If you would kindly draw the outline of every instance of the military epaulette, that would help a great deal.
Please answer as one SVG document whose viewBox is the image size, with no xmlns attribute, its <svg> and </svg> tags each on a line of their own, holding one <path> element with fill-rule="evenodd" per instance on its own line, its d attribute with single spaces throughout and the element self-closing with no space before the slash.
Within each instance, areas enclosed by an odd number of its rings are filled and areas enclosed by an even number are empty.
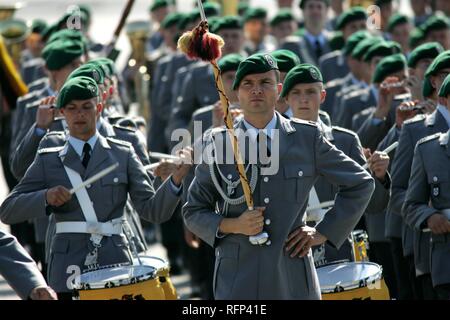
<svg viewBox="0 0 450 320">
<path fill-rule="evenodd" d="M 332 129 L 337 131 L 345 133 L 353 136 L 357 136 L 357 134 L 353 131 L 342 127 L 336 126 L 332 126 Z"/>
<path fill-rule="evenodd" d="M 26 109 L 37 107 L 40 105 L 41 101 L 39 98 L 38 100 L 27 103 L 25 106 Z"/>
<path fill-rule="evenodd" d="M 432 135 L 431 135 L 423 138 L 419 140 L 417 144 L 421 144 L 434 140 L 438 138 L 440 138 L 440 137 L 442 133 L 437 133 Z"/>
<path fill-rule="evenodd" d="M 18 102 L 26 100 L 31 98 L 39 94 L 40 90 L 36 90 L 29 92 L 23 96 L 22 96 L 18 98 Z"/>
<path fill-rule="evenodd" d="M 302 38 L 300 37 L 295 35 L 291 35 L 287 37 L 286 37 L 284 41 L 285 43 L 288 42 L 300 42 L 298 41 Z"/>
<path fill-rule="evenodd" d="M 403 93 L 405 94 L 401 94 L 394 96 L 393 100 L 398 101 L 411 100 L 412 97 L 410 93 Z"/>
<path fill-rule="evenodd" d="M 291 121 L 295 123 L 301 124 L 308 125 L 312 126 L 317 127 L 317 123 L 312 121 L 308 121 L 300 119 L 294 117 L 289 119 L 291 120 Z"/>
<path fill-rule="evenodd" d="M 23 64 L 23 68 L 32 67 L 38 65 L 43 65 L 45 64 L 45 60 L 41 58 L 34 58 L 29 60 L 24 63 Z"/>
<path fill-rule="evenodd" d="M 66 134 L 66 132 L 62 131 L 51 131 L 46 134 L 48 136 L 65 136 Z"/>
<path fill-rule="evenodd" d="M 423 121 L 426 117 L 427 116 L 423 114 L 419 114 L 414 117 L 403 122 L 405 123 L 402 124 L 406 125 L 410 125 L 409 124 L 418 122 Z"/>
<path fill-rule="evenodd" d="M 46 77 L 45 77 L 35 80 L 28 85 L 29 88 L 37 86 L 48 81 L 48 78 Z"/>
<path fill-rule="evenodd" d="M 133 145 L 129 142 L 125 141 L 109 137 L 106 138 L 107 140 L 120 145 L 128 147 L 130 147 Z"/>
<path fill-rule="evenodd" d="M 367 94 L 367 92 L 365 88 L 361 89 L 360 89 L 346 93 L 343 97 L 343 99 L 348 99 L 352 98 L 365 94 Z"/>
<path fill-rule="evenodd" d="M 376 109 L 376 107 L 370 107 L 365 109 L 364 109 L 361 111 L 355 114 L 354 116 L 367 116 L 372 114 Z"/>
<path fill-rule="evenodd" d="M 38 154 L 42 154 L 58 152 L 62 150 L 63 148 L 64 150 L 64 146 L 59 146 L 57 147 L 52 147 L 40 149 L 38 150 Z"/>
<path fill-rule="evenodd" d="M 113 127 L 114 128 L 125 131 L 134 132 L 136 131 L 136 128 L 128 127 L 117 124 L 114 124 Z"/>
<path fill-rule="evenodd" d="M 337 78 L 339 79 L 334 79 L 330 81 L 328 81 L 326 85 L 324 87 L 325 90 L 333 87 L 340 86 L 344 83 L 344 78 Z"/>
<path fill-rule="evenodd" d="M 192 118 L 194 118 L 200 114 L 206 113 L 212 111 L 214 109 L 214 105 L 207 105 L 209 106 L 202 107 L 193 112 Z"/>
<path fill-rule="evenodd" d="M 329 59 L 339 57 L 341 55 L 341 51 L 337 50 L 333 51 L 332 51 L 320 57 L 319 62 L 319 63 Z"/>
</svg>

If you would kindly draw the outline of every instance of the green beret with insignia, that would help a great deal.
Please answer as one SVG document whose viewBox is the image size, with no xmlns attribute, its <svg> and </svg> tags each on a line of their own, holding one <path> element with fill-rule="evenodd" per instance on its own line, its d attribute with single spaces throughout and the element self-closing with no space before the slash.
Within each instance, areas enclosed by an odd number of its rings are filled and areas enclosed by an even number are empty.
<svg viewBox="0 0 450 320">
<path fill-rule="evenodd" d="M 163 29 L 167 29 L 172 27 L 178 24 L 180 18 L 182 18 L 182 14 L 178 13 L 169 13 L 164 19 L 161 24 L 161 26 Z"/>
<path fill-rule="evenodd" d="M 55 40 L 45 46 L 42 52 L 42 56 L 45 61 L 46 65 L 49 70 L 59 70 L 84 54 L 84 47 L 81 41 L 65 40 Z"/>
<path fill-rule="evenodd" d="M 342 50 L 342 49 L 345 45 L 345 41 L 343 33 L 340 31 L 335 31 L 329 41 L 329 45 L 331 50 L 333 51 L 338 50 Z"/>
<path fill-rule="evenodd" d="M 367 15 L 366 10 L 362 7 L 357 6 L 359 7 L 353 7 L 350 9 L 345 11 L 338 17 L 335 30 L 340 30 L 344 28 L 347 24 L 352 22 L 361 20 L 365 20 L 367 19 Z"/>
<path fill-rule="evenodd" d="M 444 16 L 434 15 L 429 18 L 426 21 L 422 26 L 421 24 L 421 28 L 426 36 L 432 31 L 448 29 L 450 28 L 449 19 Z"/>
<path fill-rule="evenodd" d="M 218 65 L 222 73 L 224 73 L 230 71 L 234 71 L 238 70 L 239 65 L 244 59 L 245 58 L 238 54 L 229 54 L 224 56 L 218 61 Z"/>
<path fill-rule="evenodd" d="M 46 29 L 47 28 L 47 24 L 44 20 L 40 19 L 36 19 L 32 21 L 31 28 L 31 32 L 34 33 L 43 34 L 43 33 Z"/>
<path fill-rule="evenodd" d="M 295 18 L 290 9 L 280 9 L 276 15 L 271 19 L 270 23 L 271 27 L 276 26 L 281 23 L 287 21 L 293 21 L 296 19 Z"/>
<path fill-rule="evenodd" d="M 429 77 L 425 77 L 423 81 L 422 92 L 422 94 L 424 98 L 428 98 L 432 96 L 434 91 L 434 89 L 429 79 Z"/>
<path fill-rule="evenodd" d="M 53 32 L 49 38 L 46 44 L 59 40 L 69 40 L 81 42 L 87 47 L 88 42 L 87 41 L 86 37 L 84 36 L 82 32 L 76 29 L 64 29 Z"/>
<path fill-rule="evenodd" d="M 252 55 L 240 63 L 237 71 L 235 80 L 233 84 L 233 90 L 236 90 L 239 86 L 240 83 L 245 76 L 252 74 L 257 74 L 264 73 L 268 72 L 272 70 L 278 70 L 277 63 L 275 59 L 271 54 L 265 53 L 258 53 L 253 55 Z"/>
<path fill-rule="evenodd" d="M 381 83 L 384 79 L 392 74 L 407 69 L 407 62 L 405 56 L 399 53 L 384 58 L 377 64 L 372 80 L 373 83 Z"/>
<path fill-rule="evenodd" d="M 308 1 L 309 0 L 301 0 L 299 4 L 299 7 L 302 9 L 304 9 L 305 6 Z M 326 3 L 324 4 L 328 7 L 330 4 L 330 0 L 318 0 L 320 1 L 324 3 Z"/>
<path fill-rule="evenodd" d="M 366 62 L 370 62 L 374 57 L 379 56 L 384 57 L 388 56 L 392 54 L 399 53 L 401 52 L 401 48 L 399 44 L 397 42 L 391 41 L 382 41 L 377 43 L 376 43 L 369 47 L 366 53 L 364 54 L 363 59 Z"/>
<path fill-rule="evenodd" d="M 450 68 L 450 50 L 448 50 L 441 53 L 434 59 L 432 63 L 428 68 L 425 74 L 425 76 L 435 75 L 437 73 L 441 70 L 446 68 Z"/>
<path fill-rule="evenodd" d="M 400 14 L 397 13 L 397 14 L 392 15 L 389 19 L 387 29 L 388 32 L 391 33 L 393 32 L 394 28 L 398 26 L 403 24 L 410 23 L 410 21 L 408 17 L 406 15 Z"/>
<path fill-rule="evenodd" d="M 207 2 L 203 4 L 203 7 L 206 17 L 211 18 L 209 17 L 220 16 L 221 14 L 221 6 L 219 3 L 213 2 Z M 199 16 L 200 18 L 200 15 Z"/>
<path fill-rule="evenodd" d="M 370 47 L 379 42 L 382 42 L 383 40 L 382 38 L 377 36 L 375 37 L 371 36 L 371 37 L 365 39 L 356 45 L 351 54 L 353 58 L 358 60 L 362 60 L 367 51 Z"/>
<path fill-rule="evenodd" d="M 283 84 L 283 88 L 280 97 L 286 97 L 291 89 L 296 85 L 302 83 L 315 83 L 319 82 L 323 83 L 322 75 L 319 69 L 315 65 L 305 63 L 299 65 L 294 68 L 287 74 Z"/>
<path fill-rule="evenodd" d="M 342 50 L 344 55 L 347 56 L 351 55 L 351 54 L 353 50 L 359 43 L 368 38 L 372 36 L 365 30 L 361 30 L 354 33 L 350 36 L 348 38 Z"/>
<path fill-rule="evenodd" d="M 447 98 L 450 93 L 450 75 L 447 75 L 447 76 L 444 81 L 439 91 L 439 97 L 442 97 Z"/>
<path fill-rule="evenodd" d="M 408 43 L 411 48 L 415 48 L 422 43 L 425 39 L 425 35 L 422 30 L 423 29 L 417 28 L 416 28 L 412 30 L 409 37 Z"/>
<path fill-rule="evenodd" d="M 237 16 L 224 16 L 226 17 L 219 18 L 215 24 L 214 27 L 214 33 L 216 33 L 222 30 L 227 29 L 240 29 L 240 31 L 243 27 L 243 24 L 241 18 Z M 211 19 L 208 19 L 208 23 L 209 21 Z"/>
<path fill-rule="evenodd" d="M 86 77 L 92 78 L 98 84 L 103 84 L 104 82 L 104 75 L 103 71 L 100 66 L 99 66 L 94 63 L 88 63 L 81 66 L 76 69 L 69 75 L 67 79 L 70 79 L 83 76 Z"/>
<path fill-rule="evenodd" d="M 150 4 L 149 11 L 152 12 L 153 12 L 157 10 L 158 9 L 169 6 L 169 4 L 167 0 L 155 0 L 151 6 Z"/>
<path fill-rule="evenodd" d="M 267 10 L 263 8 L 249 8 L 244 16 L 244 22 L 248 22 L 249 20 L 256 19 L 266 19 L 267 17 Z"/>
<path fill-rule="evenodd" d="M 435 59 L 440 53 L 444 51 L 444 48 L 437 42 L 430 42 L 421 45 L 414 49 L 410 54 L 408 60 L 408 67 L 413 68 L 415 68 L 418 62 L 423 59 Z"/>
<path fill-rule="evenodd" d="M 300 58 L 293 52 L 289 50 L 282 49 L 272 52 L 271 54 L 275 59 L 277 63 L 279 71 L 287 73 L 288 72 L 293 68 L 301 63 Z"/>
<path fill-rule="evenodd" d="M 56 107 L 59 108 L 63 108 L 69 103 L 74 100 L 86 100 L 94 98 L 99 96 L 99 92 L 98 87 L 96 83 L 92 78 L 88 77 L 80 76 L 82 77 L 77 77 L 67 80 L 60 91 L 58 95 Z"/>
</svg>

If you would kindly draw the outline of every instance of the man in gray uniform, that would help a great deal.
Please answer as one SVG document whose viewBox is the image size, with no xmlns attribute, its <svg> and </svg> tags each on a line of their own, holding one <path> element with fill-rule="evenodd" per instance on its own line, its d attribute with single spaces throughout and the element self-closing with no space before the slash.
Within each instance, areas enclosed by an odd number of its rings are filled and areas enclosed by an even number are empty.
<svg viewBox="0 0 450 320">
<path fill-rule="evenodd" d="M 449 253 L 450 247 L 450 187 L 449 183 L 450 153 L 450 130 L 424 138 L 418 142 L 415 150 L 408 190 L 405 198 L 404 215 L 406 222 L 412 227 L 420 232 L 427 227 L 431 230 L 431 242 L 427 243 L 431 246 L 430 268 L 432 284 L 439 299 L 450 300 L 450 257 Z M 441 110 L 450 129 L 450 76 L 447 76 L 439 92 L 440 112 Z"/>
<path fill-rule="evenodd" d="M 404 212 L 402 209 L 404 202 L 410 176 L 415 144 L 421 139 L 427 136 L 440 132 L 446 132 L 449 128 L 449 124 L 446 120 L 445 116 L 447 109 L 445 106 L 439 105 L 433 113 L 429 115 L 420 115 L 404 123 L 399 140 L 399 146 L 392 167 L 392 192 L 390 204 L 390 209 L 396 214 L 403 216 Z M 432 287 L 430 272 L 429 247 L 430 234 L 414 231 L 408 226 L 404 224 L 402 234 L 404 254 L 414 260 L 409 263 L 415 267 L 415 274 L 418 279 L 422 293 L 418 293 L 418 298 L 435 299 L 435 293 Z M 425 76 L 429 78 L 436 95 L 445 78 L 443 76 L 448 74 L 450 70 L 450 51 L 445 51 L 437 56 L 426 72 Z M 415 281 L 414 277 L 411 282 Z"/>
<path fill-rule="evenodd" d="M 316 124 L 296 119 L 288 120 L 275 112 L 275 106 L 281 87 L 275 59 L 269 54 L 256 54 L 241 62 L 233 87 L 238 93 L 239 102 L 244 112 L 244 118 L 234 125 L 250 139 L 253 146 L 259 141 L 260 153 L 267 154 L 263 149 L 263 132 L 273 142 L 267 150 L 271 152 L 270 160 L 274 163 L 279 155 L 279 171 L 266 174 L 267 164 L 262 163 L 263 157 L 259 157 L 257 166 L 251 159 L 256 153 L 246 153 L 251 173 L 250 183 L 256 209 L 249 210 L 244 201 L 237 171 L 234 163 L 220 164 L 223 159 L 199 164 L 189 191 L 183 214 L 188 228 L 215 249 L 216 257 L 214 284 L 215 299 L 320 299 L 320 288 L 310 249 L 314 245 L 320 245 L 326 241 L 339 248 L 362 215 L 374 188 L 373 179 L 356 163 L 326 141 Z M 342 186 L 336 197 L 335 206 L 316 229 L 306 226 L 305 210 L 310 189 L 321 174 Z M 260 246 L 251 245 L 248 237 L 260 233 L 264 226 L 270 235 L 270 241 Z M 221 128 L 213 132 L 205 144 L 217 152 L 217 140 L 227 138 L 226 130 Z M 228 158 L 232 151 L 229 144 L 225 151 Z M 310 78 L 318 77 L 317 72 L 308 72 Z M 217 181 L 217 170 L 222 178 Z M 280 140 L 278 147 L 274 139 Z M 282 218 L 280 209 L 283 205 Z"/>
<path fill-rule="evenodd" d="M 180 165 L 172 176 L 162 184 L 156 193 L 149 177 L 130 144 L 116 139 L 101 137 L 96 128 L 96 120 L 102 108 L 99 98 L 98 87 L 93 79 L 86 77 L 79 77 L 68 80 L 58 95 L 57 105 L 65 117 L 69 130 L 68 140 L 64 146 L 39 150 L 35 160 L 21 181 L 4 202 L 0 210 L 1 220 L 7 223 L 44 216 L 46 212 L 54 214 L 56 222 L 56 234 L 53 239 L 49 265 L 49 283 L 64 298 L 70 298 L 70 285 L 68 277 L 75 268 L 80 272 L 86 268 L 110 265 L 130 261 L 122 229 L 122 220 L 125 203 L 129 194 L 136 210 L 144 218 L 150 221 L 160 223 L 170 218 L 179 201 L 180 185 L 190 166 L 185 164 Z M 76 192 L 77 197 L 73 197 L 69 191 L 99 171 L 116 163 L 120 164 L 115 171 Z M 188 152 L 181 152 L 182 159 L 188 157 Z"/>
<path fill-rule="evenodd" d="M 5 278 L 8 283 L 22 299 L 45 300 L 55 300 L 58 298 L 52 288 L 48 287 L 46 282 L 35 263 L 24 248 L 19 244 L 16 238 L 0 230 L 0 274 Z"/>
</svg>

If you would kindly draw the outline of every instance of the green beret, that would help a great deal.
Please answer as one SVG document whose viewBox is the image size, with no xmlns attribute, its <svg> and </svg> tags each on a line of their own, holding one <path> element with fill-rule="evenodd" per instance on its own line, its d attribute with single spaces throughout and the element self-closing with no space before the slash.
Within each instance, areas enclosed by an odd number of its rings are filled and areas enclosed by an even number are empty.
<svg viewBox="0 0 450 320">
<path fill-rule="evenodd" d="M 266 19 L 267 17 L 267 10 L 263 8 L 249 8 L 246 13 L 244 17 L 244 22 L 248 22 L 249 20 L 256 19 Z"/>
<path fill-rule="evenodd" d="M 302 83 L 315 83 L 319 82 L 323 83 L 322 75 L 319 69 L 315 65 L 305 63 L 299 65 L 294 68 L 287 74 L 283 84 L 283 88 L 280 97 L 286 97 L 292 88 L 296 85 Z"/>
<path fill-rule="evenodd" d="M 408 60 L 408 67 L 413 68 L 415 68 L 418 62 L 422 59 L 435 59 L 440 53 L 444 51 L 444 49 L 439 43 L 435 42 L 429 42 L 431 43 L 426 43 L 419 46 L 414 49 L 410 54 Z"/>
<path fill-rule="evenodd" d="M 152 12 L 153 12 L 160 8 L 167 7 L 169 4 L 167 0 L 155 0 L 151 6 L 149 7 L 149 11 Z"/>
<path fill-rule="evenodd" d="M 69 103 L 74 100 L 86 100 L 94 98 L 99 96 L 99 92 L 98 87 L 95 81 L 89 77 L 82 76 L 73 78 L 67 80 L 60 91 L 58 95 L 56 107 L 59 108 L 63 108 Z"/>
<path fill-rule="evenodd" d="M 84 36 L 82 32 L 76 29 L 64 29 L 57 31 L 53 32 L 49 38 L 48 39 L 47 44 L 59 40 L 68 40 L 81 42 L 85 42 L 87 46 L 87 40 Z"/>
<path fill-rule="evenodd" d="M 371 37 L 365 39 L 356 45 L 351 54 L 353 58 L 358 60 L 362 60 L 365 54 L 370 47 L 379 42 L 382 42 L 383 40 L 382 38 L 377 36 L 375 37 L 371 36 Z"/>
<path fill-rule="evenodd" d="M 215 33 L 219 32 L 220 30 L 229 29 L 242 29 L 243 25 L 241 18 L 237 16 L 226 16 L 219 19 L 218 19 L 215 25 L 214 32 Z"/>
<path fill-rule="evenodd" d="M 215 16 L 220 16 L 221 14 L 221 9 L 222 9 L 220 4 L 215 2 L 207 2 L 203 4 L 204 11 L 207 18 L 209 18 Z"/>
<path fill-rule="evenodd" d="M 399 44 L 393 41 L 382 41 L 371 45 L 365 54 L 364 53 L 363 60 L 366 62 L 370 62 L 374 57 L 379 56 L 385 57 L 390 55 L 392 54 L 399 53 L 401 52 L 401 48 Z"/>
<path fill-rule="evenodd" d="M 280 9 L 276 15 L 271 19 L 270 24 L 272 27 L 277 25 L 281 23 L 281 22 L 290 21 L 295 21 L 295 18 L 290 9 Z"/>
<path fill-rule="evenodd" d="M 45 46 L 42 52 L 42 56 L 45 61 L 46 65 L 49 70 L 58 70 L 62 68 L 70 63 L 77 58 L 81 57 L 84 53 L 84 47 L 82 42 L 70 40 L 62 40 L 56 40 L 50 43 Z"/>
<path fill-rule="evenodd" d="M 200 11 L 200 10 L 196 8 L 194 9 L 190 12 L 188 14 L 190 19 L 190 23 L 196 23 L 200 18 L 201 20 Z"/>
<path fill-rule="evenodd" d="M 241 16 L 245 16 L 246 13 L 250 7 L 248 3 L 246 2 L 239 2 L 238 7 L 238 15 Z"/>
<path fill-rule="evenodd" d="M 444 81 L 438 93 L 439 97 L 442 97 L 447 98 L 450 93 L 450 75 L 447 75 L 447 76 Z"/>
<path fill-rule="evenodd" d="M 449 29 L 450 27 L 448 18 L 443 16 L 434 15 L 429 18 L 426 21 L 421 27 L 425 35 L 426 36 L 427 36 L 429 32 L 437 30 Z"/>
<path fill-rule="evenodd" d="M 301 0 L 299 4 L 299 7 L 302 9 L 304 9 L 305 6 L 308 1 L 309 0 Z M 328 6 L 330 5 L 330 0 L 319 0 L 325 3 L 327 7 Z"/>
<path fill-rule="evenodd" d="M 21 19 L 8 19 L 0 22 L 0 34 L 5 40 L 7 42 L 11 41 L 16 43 L 20 42 L 25 39 L 28 35 L 30 30 L 27 25 L 25 21 Z"/>
<path fill-rule="evenodd" d="M 420 28 L 416 28 L 412 30 L 410 34 L 408 43 L 411 48 L 414 48 L 421 44 L 425 39 L 425 35 L 421 29 Z"/>
<path fill-rule="evenodd" d="M 342 50 L 345 45 L 345 41 L 343 33 L 340 31 L 335 31 L 329 41 L 329 45 L 331 50 L 333 51 L 338 50 Z"/>
<path fill-rule="evenodd" d="M 161 24 L 161 26 L 163 29 L 167 29 L 172 27 L 178 24 L 179 19 L 183 17 L 182 16 L 180 13 L 169 13 L 164 19 Z"/>
<path fill-rule="evenodd" d="M 425 77 L 423 81 L 422 92 L 422 94 L 424 98 L 428 98 L 432 96 L 434 91 L 434 89 L 428 77 Z"/>
<path fill-rule="evenodd" d="M 44 20 L 40 19 L 34 19 L 31 25 L 31 32 L 34 33 L 43 34 L 43 33 L 46 29 L 47 28 L 47 24 Z"/>
<path fill-rule="evenodd" d="M 425 74 L 425 76 L 435 75 L 437 73 L 441 70 L 446 68 L 450 68 L 450 50 L 448 50 L 441 53 L 434 59 L 432 63 L 428 68 Z"/>
<path fill-rule="evenodd" d="M 392 33 L 394 28 L 402 24 L 410 23 L 410 22 L 409 18 L 405 15 L 396 13 L 397 14 L 392 15 L 389 20 L 388 22 L 387 29 L 389 33 Z"/>
<path fill-rule="evenodd" d="M 268 72 L 272 70 L 278 70 L 277 63 L 275 59 L 271 54 L 263 53 L 258 53 L 253 55 L 252 55 L 240 63 L 237 71 L 235 80 L 233 84 L 233 90 L 236 90 L 244 77 L 251 74 L 257 74 L 264 73 Z"/>
<path fill-rule="evenodd" d="M 102 67 L 104 71 L 105 75 L 105 77 L 111 79 L 116 73 L 116 71 L 114 63 L 111 59 L 102 57 L 100 58 L 92 59 L 92 60 L 88 62 L 92 62 L 96 63 Z"/>
<path fill-rule="evenodd" d="M 382 6 L 387 4 L 391 4 L 392 2 L 392 0 L 375 0 L 374 5 L 378 6 Z"/>
<path fill-rule="evenodd" d="M 273 52 L 271 54 L 275 59 L 277 63 L 280 72 L 284 72 L 286 73 L 290 71 L 290 70 L 301 63 L 300 58 L 293 52 L 289 50 L 280 49 Z"/>
<path fill-rule="evenodd" d="M 407 68 L 407 62 L 405 57 L 402 53 L 398 53 L 384 58 L 377 64 L 372 80 L 373 83 L 380 83 L 387 77 L 392 74 L 403 70 Z"/>
<path fill-rule="evenodd" d="M 228 54 L 223 57 L 218 61 L 218 65 L 222 73 L 224 73 L 230 71 L 234 71 L 238 70 L 239 65 L 244 59 L 245 58 L 238 54 Z"/>
<path fill-rule="evenodd" d="M 365 20 L 367 19 L 367 15 L 366 10 L 362 7 L 352 7 L 352 8 L 346 11 L 339 16 L 337 20 L 336 26 L 335 30 L 340 30 L 344 28 L 347 24 L 352 22 L 361 20 Z"/>
<path fill-rule="evenodd" d="M 55 24 L 50 25 L 49 24 L 43 32 L 42 35 L 42 39 L 44 42 L 48 42 L 47 41 L 51 35 L 57 31 L 58 31 L 58 26 L 55 22 Z"/>
<path fill-rule="evenodd" d="M 104 75 L 103 71 L 101 67 L 94 63 L 88 63 L 81 66 L 76 69 L 69 75 L 67 79 L 70 79 L 83 76 L 88 77 L 92 79 L 98 84 L 103 84 L 104 82 Z"/>
<path fill-rule="evenodd" d="M 355 47 L 362 41 L 367 38 L 371 37 L 371 36 L 368 32 L 364 30 L 361 30 L 354 33 L 350 36 L 348 38 L 342 50 L 343 50 L 343 54 L 347 56 L 351 55 L 352 52 Z"/>
<path fill-rule="evenodd" d="M 188 25 L 191 21 L 190 15 L 185 13 L 181 13 L 177 24 L 177 28 L 182 31 L 184 31 L 187 27 Z M 209 18 L 208 22 L 211 29 L 212 22 Z"/>
</svg>

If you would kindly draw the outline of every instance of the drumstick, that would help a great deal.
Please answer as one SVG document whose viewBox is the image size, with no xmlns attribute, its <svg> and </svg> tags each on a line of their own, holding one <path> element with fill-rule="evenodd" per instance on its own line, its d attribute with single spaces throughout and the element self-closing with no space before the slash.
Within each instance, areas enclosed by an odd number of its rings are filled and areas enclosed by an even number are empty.
<svg viewBox="0 0 450 320">
<path fill-rule="evenodd" d="M 168 154 L 161 153 L 155 152 L 149 152 L 149 156 L 152 158 L 159 159 L 165 159 L 178 161 L 182 159 L 178 156 L 176 156 Z"/>
<path fill-rule="evenodd" d="M 152 170 L 156 168 L 160 165 L 159 161 L 158 163 L 155 163 L 147 165 L 144 167 L 146 170 Z"/>
<path fill-rule="evenodd" d="M 119 165 L 119 163 L 117 161 L 116 163 L 99 172 L 79 185 L 77 187 L 73 188 L 70 190 L 70 194 L 73 194 L 79 190 L 92 183 L 100 179 L 117 168 Z"/>
<path fill-rule="evenodd" d="M 307 207 L 306 212 L 308 212 L 316 210 L 330 207 L 334 206 L 335 202 L 336 201 L 328 201 L 319 204 L 315 206 Z"/>
<path fill-rule="evenodd" d="M 398 147 L 398 142 L 399 141 L 395 142 L 384 150 L 381 152 L 386 153 L 388 154 L 389 153 Z M 367 169 L 369 165 L 367 162 L 363 167 L 365 169 Z"/>
</svg>

